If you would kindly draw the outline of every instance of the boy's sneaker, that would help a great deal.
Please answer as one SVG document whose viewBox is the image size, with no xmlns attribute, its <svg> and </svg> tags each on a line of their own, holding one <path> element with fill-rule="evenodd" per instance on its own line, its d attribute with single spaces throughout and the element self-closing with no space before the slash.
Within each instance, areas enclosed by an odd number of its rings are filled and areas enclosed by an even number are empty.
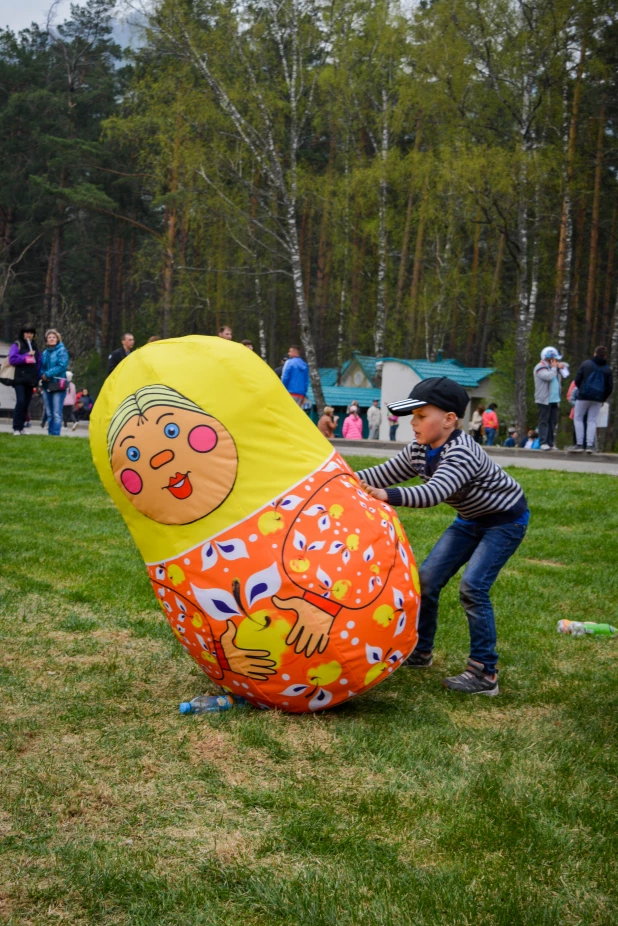
<svg viewBox="0 0 618 926">
<path fill-rule="evenodd" d="M 579 453 L 584 451 L 584 449 L 583 445 L 577 444 L 570 446 L 566 448 L 566 451 L 570 453 Z"/>
<path fill-rule="evenodd" d="M 540 448 L 542 451 L 546 451 L 551 450 L 551 446 L 549 444 L 545 443 L 546 444 L 542 444 Z"/>
<path fill-rule="evenodd" d="M 447 678 L 442 681 L 443 686 L 451 690 L 472 694 L 484 694 L 490 696 L 498 695 L 499 691 L 497 674 L 492 682 L 482 671 L 483 665 L 469 659 L 467 669 L 459 675 Z"/>
<path fill-rule="evenodd" d="M 598 451 L 593 447 L 589 447 L 591 448 L 586 448 L 586 453 L 591 454 L 596 454 Z"/>
<path fill-rule="evenodd" d="M 421 653 L 414 650 L 406 660 L 402 664 L 403 666 L 415 668 L 427 668 L 432 665 L 433 657 L 431 653 L 427 654 Z"/>
</svg>

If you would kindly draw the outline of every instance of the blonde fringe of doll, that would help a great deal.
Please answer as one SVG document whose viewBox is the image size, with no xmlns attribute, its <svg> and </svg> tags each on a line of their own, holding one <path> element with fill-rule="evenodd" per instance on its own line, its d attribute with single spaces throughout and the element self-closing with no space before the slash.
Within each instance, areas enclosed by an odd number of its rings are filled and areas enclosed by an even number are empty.
<svg viewBox="0 0 618 926">
<path fill-rule="evenodd" d="M 112 417 L 108 430 L 107 439 L 108 453 L 111 459 L 112 451 L 118 435 L 129 420 L 137 415 L 141 418 L 146 418 L 146 412 L 153 407 L 163 405 L 198 412 L 207 415 L 205 411 L 195 403 L 171 388 L 163 385 L 152 385 L 143 387 L 127 397 L 120 405 Z"/>
</svg>

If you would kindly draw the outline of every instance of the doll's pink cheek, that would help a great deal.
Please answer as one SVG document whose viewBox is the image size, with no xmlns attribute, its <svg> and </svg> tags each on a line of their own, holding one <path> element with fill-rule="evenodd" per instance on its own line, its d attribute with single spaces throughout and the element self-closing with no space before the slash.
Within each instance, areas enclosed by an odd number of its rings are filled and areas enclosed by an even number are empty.
<svg viewBox="0 0 618 926">
<path fill-rule="evenodd" d="M 124 469 L 121 474 L 121 481 L 124 487 L 130 494 L 135 495 L 139 494 L 142 490 L 143 486 L 142 480 L 138 473 L 130 469 Z"/>
<path fill-rule="evenodd" d="M 204 453 L 211 451 L 216 445 L 218 441 L 218 436 L 216 431 L 210 427 L 203 424 L 192 429 L 188 436 L 188 442 L 191 448 L 197 452 Z"/>
</svg>

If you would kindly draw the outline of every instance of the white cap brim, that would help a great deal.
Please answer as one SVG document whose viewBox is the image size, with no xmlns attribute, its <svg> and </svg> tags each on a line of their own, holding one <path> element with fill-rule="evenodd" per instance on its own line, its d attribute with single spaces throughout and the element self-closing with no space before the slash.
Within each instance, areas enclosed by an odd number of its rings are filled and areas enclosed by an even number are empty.
<svg viewBox="0 0 618 926">
<path fill-rule="evenodd" d="M 398 417 L 412 414 L 414 409 L 425 406 L 429 403 L 427 401 L 408 398 L 403 400 L 387 404 L 388 410 L 394 415 Z"/>
</svg>

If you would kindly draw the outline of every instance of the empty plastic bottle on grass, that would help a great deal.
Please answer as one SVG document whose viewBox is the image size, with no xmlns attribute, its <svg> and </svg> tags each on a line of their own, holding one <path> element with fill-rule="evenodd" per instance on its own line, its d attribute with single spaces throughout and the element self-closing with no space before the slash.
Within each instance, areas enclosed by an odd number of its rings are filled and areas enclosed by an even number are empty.
<svg viewBox="0 0 618 926">
<path fill-rule="evenodd" d="M 196 697 L 190 701 L 181 702 L 179 709 L 182 714 L 216 713 L 226 711 L 235 706 L 246 706 L 248 702 L 243 697 L 226 694 L 224 695 L 206 695 Z"/>
<path fill-rule="evenodd" d="M 559 620 L 557 627 L 558 632 L 571 635 L 575 637 L 579 637 L 587 635 L 613 636 L 618 634 L 618 628 L 607 623 L 581 622 L 565 620 Z"/>
</svg>

